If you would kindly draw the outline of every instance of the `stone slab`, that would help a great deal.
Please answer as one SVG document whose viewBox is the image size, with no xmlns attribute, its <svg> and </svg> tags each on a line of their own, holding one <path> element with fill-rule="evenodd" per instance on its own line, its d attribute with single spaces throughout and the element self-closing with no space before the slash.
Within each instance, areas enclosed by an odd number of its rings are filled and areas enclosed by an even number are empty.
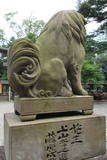
<svg viewBox="0 0 107 160">
<path fill-rule="evenodd" d="M 82 110 L 84 114 L 92 114 L 93 110 L 93 97 L 91 96 L 74 96 L 70 97 L 57 97 L 39 98 L 20 98 L 16 97 L 15 100 L 14 105 L 15 111 L 17 111 L 19 115 L 25 117 L 26 120 L 35 119 L 35 115 L 47 113 L 56 113 L 63 112 L 78 111 Z"/>
<path fill-rule="evenodd" d="M 102 155 L 92 158 L 91 158 L 85 160 L 107 160 L 107 155 Z M 6 160 L 5 156 L 4 147 L 5 146 L 0 146 L 0 160 Z"/>
<path fill-rule="evenodd" d="M 41 119 L 33 121 L 23 122 L 21 122 L 18 116 L 14 114 L 5 114 L 4 125 L 4 135 L 5 139 L 4 142 L 5 146 L 6 160 L 79 160 L 86 159 L 98 156 L 98 155 L 102 155 L 106 153 L 105 126 L 105 118 L 104 116 L 96 115 L 80 116 L 64 117 L 57 118 Z"/>
</svg>

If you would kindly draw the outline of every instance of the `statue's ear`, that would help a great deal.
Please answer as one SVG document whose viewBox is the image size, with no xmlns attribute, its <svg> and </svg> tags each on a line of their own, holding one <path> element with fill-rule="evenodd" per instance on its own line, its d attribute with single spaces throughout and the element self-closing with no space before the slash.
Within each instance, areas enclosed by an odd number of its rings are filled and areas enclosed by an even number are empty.
<svg viewBox="0 0 107 160">
<path fill-rule="evenodd" d="M 25 91 L 25 89 L 27 93 L 27 91 L 30 86 L 34 85 L 38 78 L 39 78 L 41 71 L 39 59 L 38 54 L 38 49 L 36 47 L 30 40 L 26 39 L 18 39 L 20 40 L 16 40 L 11 47 L 8 54 L 8 77 L 10 84 L 14 91 L 15 90 L 21 97 L 23 94 L 26 95 Z"/>
</svg>

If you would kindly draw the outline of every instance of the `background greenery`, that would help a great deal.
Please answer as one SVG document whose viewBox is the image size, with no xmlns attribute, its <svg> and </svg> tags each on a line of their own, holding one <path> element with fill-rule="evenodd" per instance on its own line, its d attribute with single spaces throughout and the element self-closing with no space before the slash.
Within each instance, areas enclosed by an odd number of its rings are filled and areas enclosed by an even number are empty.
<svg viewBox="0 0 107 160">
<path fill-rule="evenodd" d="M 97 30 L 87 35 L 86 50 L 86 60 L 84 63 L 82 73 L 82 82 L 85 83 L 93 83 L 99 86 L 100 85 L 104 83 L 107 83 L 107 1 L 105 0 L 78 0 L 78 5 L 77 10 L 82 14 L 83 14 L 87 21 L 87 23 L 91 23 L 95 21 L 96 21 L 96 25 L 98 24 L 99 26 Z"/>
<path fill-rule="evenodd" d="M 11 12 L 13 13 L 9 13 L 5 14 L 5 19 L 7 23 L 8 27 L 9 25 L 10 30 L 12 30 L 14 34 L 14 36 L 10 37 L 9 41 L 6 37 L 5 32 L 5 31 L 1 29 L 0 30 L 0 47 L 2 47 L 9 48 L 14 40 L 18 38 L 21 38 L 26 37 L 30 39 L 34 42 L 35 42 L 41 31 L 45 24 L 46 23 L 42 20 L 38 20 L 34 17 L 31 16 L 29 19 L 25 19 L 20 23 L 22 24 L 18 24 L 15 20 L 15 16 L 17 15 L 17 12 Z M 3 65 L 7 60 L 6 56 L 5 58 L 0 58 L 0 80 L 7 80 L 7 76 L 6 67 L 3 66 Z"/>
</svg>

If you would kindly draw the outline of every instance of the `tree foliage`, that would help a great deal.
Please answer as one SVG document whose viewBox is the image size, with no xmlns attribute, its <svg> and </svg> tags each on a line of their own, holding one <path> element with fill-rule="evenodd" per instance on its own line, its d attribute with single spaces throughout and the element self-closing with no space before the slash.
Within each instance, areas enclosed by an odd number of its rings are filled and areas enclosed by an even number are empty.
<svg viewBox="0 0 107 160">
<path fill-rule="evenodd" d="M 91 36 L 87 36 L 86 49 L 86 60 L 83 66 L 82 71 L 82 77 L 85 77 L 85 79 L 82 78 L 83 83 L 87 83 L 91 80 L 92 82 L 97 84 L 101 83 L 101 84 L 105 82 L 103 81 L 107 81 L 107 41 L 103 41 L 101 42 L 94 40 Z"/>
<path fill-rule="evenodd" d="M 107 53 L 107 41 L 106 40 L 100 41 L 95 40 L 92 35 L 87 35 L 86 47 L 86 51 L 87 55 L 86 53 L 86 59 L 88 59 L 92 60 L 93 64 L 94 62 L 98 56 L 101 56 L 99 55 Z"/>
<path fill-rule="evenodd" d="M 104 75 L 103 75 L 101 71 L 100 73 L 100 65 L 96 64 L 91 64 L 90 61 L 86 60 L 83 66 L 82 75 L 82 82 L 85 83 L 89 83 L 89 82 L 97 84 L 102 84 L 104 80 Z"/>
<path fill-rule="evenodd" d="M 107 81 L 107 52 L 105 52 L 105 53 L 100 55 L 97 60 L 97 62 L 100 66 L 101 70 L 105 77 L 105 81 Z"/>
<path fill-rule="evenodd" d="M 37 20 L 37 18 L 36 18 L 32 16 L 31 15 L 28 19 L 24 19 L 21 23 L 22 24 L 18 24 L 14 19 L 14 18 L 17 14 L 17 12 L 13 12 L 11 13 L 5 14 L 5 18 L 9 26 L 15 34 L 16 38 L 28 37 L 29 38 L 34 41 L 36 41 L 36 40 L 39 35 L 45 24 L 46 23 L 42 20 Z"/>
<path fill-rule="evenodd" d="M 7 58 L 0 58 L 0 80 L 7 80 L 7 73 L 6 69 L 3 64 L 6 62 L 7 62 Z"/>
<path fill-rule="evenodd" d="M 84 83 L 88 83 L 90 80 L 90 79 L 95 83 L 101 83 L 105 80 L 107 80 L 106 78 L 107 76 L 107 72 L 103 72 L 107 70 L 106 65 L 107 57 L 106 59 L 107 51 L 107 1 L 105 0 L 79 0 L 78 3 L 78 11 L 82 14 L 83 14 L 86 19 L 87 17 L 87 23 L 89 23 L 93 21 L 95 21 L 98 23 L 100 23 L 100 27 L 95 31 L 87 35 L 86 48 L 86 61 L 83 66 L 82 75 L 82 77 L 85 77 L 85 79 L 82 78 L 82 79 Z"/>
<path fill-rule="evenodd" d="M 35 42 L 40 33 L 43 28 L 45 24 L 46 23 L 42 20 L 37 20 L 37 18 L 32 16 L 21 21 L 21 24 L 17 23 L 17 19 L 16 17 L 18 13 L 16 12 L 12 12 L 5 14 L 5 19 L 9 27 L 13 33 L 13 34 L 10 38 L 10 39 L 7 38 L 4 30 L 2 29 L 0 29 L 0 47 L 6 47 L 8 48 L 15 39 L 19 38 L 26 37 L 30 39 L 34 42 Z"/>
<path fill-rule="evenodd" d="M 41 31 L 45 24 L 46 23 L 42 20 L 38 20 L 34 17 L 30 16 L 30 18 L 22 20 L 21 24 L 18 24 L 15 17 L 17 14 L 17 12 L 13 12 L 5 14 L 5 19 L 7 23 L 8 24 L 10 29 L 13 31 L 13 35 L 11 36 L 9 40 L 7 40 L 5 32 L 3 29 L 0 29 L 0 47 L 4 47 L 6 48 L 10 47 L 11 43 L 13 43 L 14 40 L 18 38 L 26 37 L 30 39 L 34 42 L 35 42 Z M 4 80 L 8 79 L 7 78 L 6 68 L 3 65 L 4 62 L 8 60 L 5 58 L 0 58 L 0 79 Z"/>
<path fill-rule="evenodd" d="M 0 47 L 7 47 L 8 40 L 6 38 L 5 31 L 2 29 L 0 29 Z"/>
<path fill-rule="evenodd" d="M 81 3 L 79 3 L 78 10 L 81 14 L 82 14 L 88 19 L 92 18 L 98 22 L 100 22 L 104 20 L 106 20 L 107 16 L 107 12 L 106 8 L 107 6 L 107 1 L 105 0 L 85 0 Z"/>
<path fill-rule="evenodd" d="M 95 33 L 94 34 L 93 32 L 94 36 L 98 36 L 99 34 L 104 35 L 106 35 L 107 38 L 107 1 L 105 0 L 84 0 L 81 4 L 79 1 L 78 7 L 78 11 L 82 14 L 87 18 L 87 22 L 89 23 L 91 21 L 98 21 L 96 22 L 101 23 L 99 28 L 97 29 Z"/>
</svg>

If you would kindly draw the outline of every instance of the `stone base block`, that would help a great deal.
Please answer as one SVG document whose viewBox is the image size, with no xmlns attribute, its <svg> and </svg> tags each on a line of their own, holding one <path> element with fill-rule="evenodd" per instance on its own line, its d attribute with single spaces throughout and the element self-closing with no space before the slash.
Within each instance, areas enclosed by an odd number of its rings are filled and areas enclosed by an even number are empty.
<svg viewBox="0 0 107 160">
<path fill-rule="evenodd" d="M 76 111 L 82 111 L 82 114 L 89 115 L 93 113 L 93 97 L 91 96 L 74 96 L 70 97 L 57 97 L 39 98 L 20 98 L 16 97 L 15 100 L 14 104 L 15 112 L 19 116 L 22 121 L 33 120 L 35 120 L 37 115 L 53 113 L 62 113 Z"/>
<path fill-rule="evenodd" d="M 65 117 L 55 118 L 41 119 L 33 121 L 25 122 L 21 122 L 18 116 L 14 114 L 5 114 L 4 124 L 5 126 L 4 130 L 5 138 L 5 148 L 6 160 L 81 160 L 86 159 L 100 155 L 106 154 L 105 125 L 105 117 L 96 115 L 80 116 Z"/>
</svg>

